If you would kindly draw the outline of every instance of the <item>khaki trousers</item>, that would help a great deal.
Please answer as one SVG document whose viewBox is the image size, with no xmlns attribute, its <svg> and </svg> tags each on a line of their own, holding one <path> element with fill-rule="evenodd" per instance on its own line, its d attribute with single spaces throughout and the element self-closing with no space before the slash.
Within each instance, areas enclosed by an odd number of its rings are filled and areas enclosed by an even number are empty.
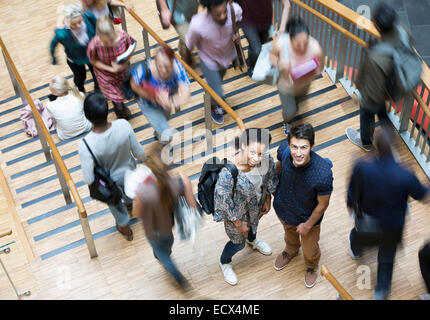
<svg viewBox="0 0 430 320">
<path fill-rule="evenodd" d="M 313 226 L 308 234 L 304 237 L 300 237 L 299 233 L 296 231 L 297 227 L 293 226 L 286 225 L 282 222 L 284 229 L 285 233 L 284 237 L 286 245 L 285 250 L 292 258 L 297 255 L 300 248 L 302 245 L 302 249 L 306 266 L 308 268 L 317 269 L 318 267 L 321 254 L 318 242 L 320 237 L 320 225 Z"/>
</svg>

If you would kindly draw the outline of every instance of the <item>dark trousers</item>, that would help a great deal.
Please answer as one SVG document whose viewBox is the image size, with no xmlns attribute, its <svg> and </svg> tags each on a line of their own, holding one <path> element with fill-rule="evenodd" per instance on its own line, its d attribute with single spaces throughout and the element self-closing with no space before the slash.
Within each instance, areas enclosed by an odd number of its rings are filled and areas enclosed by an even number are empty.
<svg viewBox="0 0 430 320">
<path fill-rule="evenodd" d="M 422 276 L 426 285 L 428 293 L 430 293 L 430 242 L 428 242 L 419 252 L 419 262 Z"/>
<path fill-rule="evenodd" d="M 238 252 L 242 250 L 245 246 L 245 241 L 239 244 L 235 244 L 230 241 L 225 245 L 225 246 L 221 256 L 220 260 L 222 264 L 230 263 L 232 261 L 232 257 Z M 252 242 L 256 239 L 256 234 L 254 234 L 250 231 L 249 231 L 248 235 L 248 239 L 251 243 Z"/>
<path fill-rule="evenodd" d="M 371 145 L 372 143 L 374 133 L 375 129 L 375 115 L 378 115 L 378 118 L 382 125 L 386 125 L 389 123 L 389 119 L 387 115 L 385 103 L 379 104 L 372 102 L 367 103 L 366 107 L 360 106 L 360 128 L 361 140 L 363 145 Z"/>
<path fill-rule="evenodd" d="M 249 25 L 242 25 L 242 28 L 249 44 L 248 57 L 248 62 L 250 69 L 253 69 L 255 65 L 261 50 L 262 45 L 268 41 L 269 35 L 269 28 L 260 30 L 253 26 Z"/>
<path fill-rule="evenodd" d="M 85 65 L 81 66 L 74 63 L 68 60 L 67 59 L 67 63 L 72 71 L 74 76 L 74 82 L 79 91 L 83 92 L 85 90 L 84 85 L 86 78 L 86 70 Z M 92 64 L 88 64 L 88 67 L 92 75 L 94 81 L 94 85 L 95 91 L 99 90 L 99 88 L 97 80 L 94 72 Z"/>
<path fill-rule="evenodd" d="M 365 247 L 377 246 L 379 247 L 378 254 L 378 260 L 377 281 L 376 290 L 390 290 L 393 271 L 394 262 L 397 246 L 402 236 L 402 231 L 386 233 L 383 237 L 374 238 L 358 232 L 353 228 L 350 233 L 351 248 L 355 255 L 360 255 Z"/>
</svg>

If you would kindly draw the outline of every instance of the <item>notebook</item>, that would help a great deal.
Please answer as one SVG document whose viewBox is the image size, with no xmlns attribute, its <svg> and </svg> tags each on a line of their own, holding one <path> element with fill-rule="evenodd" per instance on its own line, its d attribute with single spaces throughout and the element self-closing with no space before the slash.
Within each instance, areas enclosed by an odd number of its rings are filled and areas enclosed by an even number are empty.
<svg viewBox="0 0 430 320">
<path fill-rule="evenodd" d="M 313 58 L 303 63 L 293 68 L 292 68 L 290 73 L 292 78 L 294 81 L 303 77 L 315 71 L 319 66 L 319 62 L 317 58 Z"/>
<path fill-rule="evenodd" d="M 127 50 L 116 58 L 116 63 L 119 64 L 126 62 L 127 60 L 131 55 L 136 47 L 137 43 L 138 42 L 135 42 L 127 48 Z"/>
</svg>

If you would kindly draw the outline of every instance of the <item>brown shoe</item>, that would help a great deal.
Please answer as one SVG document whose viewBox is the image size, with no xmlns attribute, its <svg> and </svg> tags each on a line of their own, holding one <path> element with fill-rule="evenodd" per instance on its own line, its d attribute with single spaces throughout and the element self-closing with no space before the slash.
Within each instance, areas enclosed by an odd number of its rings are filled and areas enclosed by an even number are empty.
<svg viewBox="0 0 430 320">
<path fill-rule="evenodd" d="M 122 235 L 126 236 L 125 237 L 128 241 L 132 241 L 133 239 L 133 234 L 132 230 L 129 225 L 123 226 L 125 227 L 121 227 L 117 225 L 116 224 L 116 228 Z"/>
<path fill-rule="evenodd" d="M 290 261 L 291 261 L 294 256 L 290 256 L 286 251 L 283 251 L 282 253 L 277 256 L 274 266 L 275 270 L 279 271 L 286 267 Z"/>
<path fill-rule="evenodd" d="M 311 268 L 307 268 L 304 280 L 305 284 L 307 288 L 312 288 L 316 283 L 318 276 L 318 274 L 316 270 Z"/>
</svg>

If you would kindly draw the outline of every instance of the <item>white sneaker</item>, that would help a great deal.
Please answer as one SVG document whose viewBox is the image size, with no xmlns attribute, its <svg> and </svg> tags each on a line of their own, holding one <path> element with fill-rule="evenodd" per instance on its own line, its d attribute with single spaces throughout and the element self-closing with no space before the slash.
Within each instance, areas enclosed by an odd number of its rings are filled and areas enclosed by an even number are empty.
<svg viewBox="0 0 430 320">
<path fill-rule="evenodd" d="M 231 285 L 233 286 L 237 284 L 238 280 L 236 275 L 230 263 L 226 264 L 221 264 L 223 263 L 219 262 L 219 265 L 224 276 L 225 281 Z"/>
<path fill-rule="evenodd" d="M 252 242 L 250 242 L 247 238 L 246 242 L 253 247 L 254 251 L 256 248 L 261 254 L 266 255 L 271 255 L 272 251 L 270 246 L 266 243 L 263 241 L 259 239 L 256 239 Z"/>
</svg>

